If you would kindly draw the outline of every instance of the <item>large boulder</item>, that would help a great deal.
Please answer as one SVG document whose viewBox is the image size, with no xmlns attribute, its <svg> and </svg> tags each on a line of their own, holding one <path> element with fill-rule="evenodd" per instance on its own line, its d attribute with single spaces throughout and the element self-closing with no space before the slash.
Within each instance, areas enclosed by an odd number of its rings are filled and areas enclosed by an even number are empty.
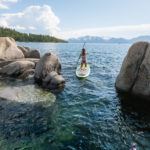
<svg viewBox="0 0 150 150">
<path fill-rule="evenodd" d="M 146 51 L 145 56 L 140 66 L 139 71 L 137 75 L 136 82 L 135 81 L 134 85 L 132 89 L 132 92 L 137 95 L 141 95 L 142 97 L 142 95 L 148 97 L 150 96 L 150 43 Z"/>
<path fill-rule="evenodd" d="M 65 79 L 61 76 L 63 75 L 59 75 L 57 72 L 53 71 L 49 73 L 43 80 L 42 85 L 44 88 L 55 89 L 61 87 L 59 88 L 63 87 L 63 86 L 65 82 Z"/>
<path fill-rule="evenodd" d="M 11 76 L 17 77 L 24 73 L 28 70 L 36 68 L 35 67 L 35 63 L 30 61 L 24 61 L 26 60 L 22 61 L 24 60 L 20 61 L 15 61 L 5 66 L 0 69 L 0 75 Z"/>
<path fill-rule="evenodd" d="M 130 93 L 134 95 L 142 97 L 147 99 L 150 95 L 150 43 L 146 42 L 140 42 L 133 44 L 130 48 L 127 55 L 124 60 L 119 74 L 116 80 L 116 88 L 118 91 Z"/>
<path fill-rule="evenodd" d="M 23 53 L 25 58 L 27 58 L 28 54 L 28 53 L 30 50 L 30 49 L 25 47 L 19 46 L 17 46 L 22 52 Z"/>
<path fill-rule="evenodd" d="M 23 53 L 26 59 L 27 58 L 38 58 L 39 60 L 40 56 L 40 52 L 39 51 L 35 49 L 31 49 L 27 47 L 18 46 L 18 47 Z"/>
<path fill-rule="evenodd" d="M 35 69 L 27 69 L 29 70 L 25 70 L 18 78 L 22 79 L 26 79 L 30 77 L 30 76 L 33 77 L 34 75 Z"/>
<path fill-rule="evenodd" d="M 26 58 L 40 58 L 40 54 L 38 50 L 34 49 L 36 50 L 32 49 L 34 50 L 29 51 Z"/>
<path fill-rule="evenodd" d="M 36 65 L 39 60 L 40 59 L 35 58 L 24 58 L 22 59 L 8 60 L 0 60 L 0 68 L 1 68 L 15 61 L 30 61 L 35 63 Z"/>
<path fill-rule="evenodd" d="M 40 60 L 37 64 L 35 70 L 35 72 L 34 77 L 36 82 L 40 84 L 45 88 L 51 89 L 55 89 L 63 86 L 65 82 L 64 78 L 60 75 L 61 67 L 58 57 L 54 54 L 50 53 L 46 53 Z"/>
<path fill-rule="evenodd" d="M 15 40 L 9 37 L 0 37 L 0 59 L 6 60 L 7 58 L 7 60 L 10 59 L 17 59 L 24 58 L 24 55 L 22 51 L 18 48 L 16 43 Z"/>
</svg>

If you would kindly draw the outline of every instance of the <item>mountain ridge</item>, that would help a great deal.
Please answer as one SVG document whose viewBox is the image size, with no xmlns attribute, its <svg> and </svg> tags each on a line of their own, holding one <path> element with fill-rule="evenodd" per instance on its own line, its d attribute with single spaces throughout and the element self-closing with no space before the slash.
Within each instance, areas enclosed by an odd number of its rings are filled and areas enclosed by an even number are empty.
<svg viewBox="0 0 150 150">
<path fill-rule="evenodd" d="M 150 36 L 148 35 L 144 35 L 146 36 L 140 36 L 133 38 L 129 39 L 123 38 L 113 38 L 115 37 L 107 38 L 107 39 L 103 37 L 95 36 L 84 36 L 77 38 L 72 38 L 68 39 L 68 42 L 73 43 L 85 43 L 83 42 L 92 43 L 132 43 L 140 41 L 146 41 L 150 42 Z"/>
</svg>

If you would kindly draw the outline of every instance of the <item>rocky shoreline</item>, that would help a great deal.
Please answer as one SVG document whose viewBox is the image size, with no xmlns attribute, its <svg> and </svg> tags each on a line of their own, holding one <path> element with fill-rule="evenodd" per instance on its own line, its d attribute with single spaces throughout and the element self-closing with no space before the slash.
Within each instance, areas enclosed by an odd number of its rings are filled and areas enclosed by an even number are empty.
<svg viewBox="0 0 150 150">
<path fill-rule="evenodd" d="M 65 81 L 65 80 L 61 74 L 61 65 L 58 56 L 52 53 L 46 53 L 41 57 L 39 51 L 35 49 L 31 49 L 27 47 L 25 47 L 17 46 L 15 40 L 9 37 L 0 37 L 0 76 L 3 77 L 11 77 L 24 80 L 32 76 L 34 79 L 35 83 L 38 83 L 41 87 L 52 90 L 64 87 Z"/>
<path fill-rule="evenodd" d="M 65 80 L 61 73 L 61 65 L 59 59 L 57 55 L 52 53 L 46 53 L 42 56 L 40 56 L 40 52 L 35 49 L 31 49 L 27 47 L 17 46 L 15 40 L 9 37 L 0 37 L 0 77 L 6 78 L 7 77 L 12 77 L 16 79 L 20 79 L 23 81 L 27 79 L 32 77 L 35 83 L 36 83 L 40 86 L 45 89 L 53 90 L 58 89 L 62 89 L 65 84 Z M 134 96 L 138 96 L 144 99 L 149 99 L 150 93 L 150 77 L 149 79 L 150 73 L 150 43 L 146 42 L 137 42 L 130 47 L 127 55 L 124 60 L 120 71 L 118 77 L 117 75 L 115 86 L 118 92 L 122 92 L 130 94 Z"/>
<path fill-rule="evenodd" d="M 23 137 L 37 136 L 50 130 L 51 124 L 51 117 L 53 112 L 56 96 L 50 91 L 55 90 L 62 89 L 65 84 L 65 80 L 61 74 L 61 65 L 58 56 L 52 53 L 45 53 L 41 58 L 39 51 L 34 49 L 31 49 L 27 47 L 23 47 L 17 46 L 15 40 L 9 37 L 0 37 L 0 111 L 1 115 L 0 124 L 0 137 L 4 137 L 4 139 L 25 138 Z"/>
</svg>

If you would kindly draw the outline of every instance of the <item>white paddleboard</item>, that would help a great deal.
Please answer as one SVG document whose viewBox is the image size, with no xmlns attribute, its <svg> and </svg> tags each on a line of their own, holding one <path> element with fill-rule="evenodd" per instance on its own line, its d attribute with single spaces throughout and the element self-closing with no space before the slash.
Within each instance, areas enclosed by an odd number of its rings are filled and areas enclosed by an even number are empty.
<svg viewBox="0 0 150 150">
<path fill-rule="evenodd" d="M 90 66 L 88 63 L 86 67 L 85 66 L 81 68 L 81 65 L 78 66 L 76 70 L 76 76 L 79 78 L 85 78 L 89 76 L 90 74 Z"/>
</svg>

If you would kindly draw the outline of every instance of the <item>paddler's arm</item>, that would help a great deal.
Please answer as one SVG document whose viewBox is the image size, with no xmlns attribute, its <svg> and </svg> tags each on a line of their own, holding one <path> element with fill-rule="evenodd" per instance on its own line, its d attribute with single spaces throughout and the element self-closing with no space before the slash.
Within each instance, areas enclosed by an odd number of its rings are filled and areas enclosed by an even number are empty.
<svg viewBox="0 0 150 150">
<path fill-rule="evenodd" d="M 79 60 L 81 58 L 82 54 L 82 52 L 79 56 Z"/>
</svg>

